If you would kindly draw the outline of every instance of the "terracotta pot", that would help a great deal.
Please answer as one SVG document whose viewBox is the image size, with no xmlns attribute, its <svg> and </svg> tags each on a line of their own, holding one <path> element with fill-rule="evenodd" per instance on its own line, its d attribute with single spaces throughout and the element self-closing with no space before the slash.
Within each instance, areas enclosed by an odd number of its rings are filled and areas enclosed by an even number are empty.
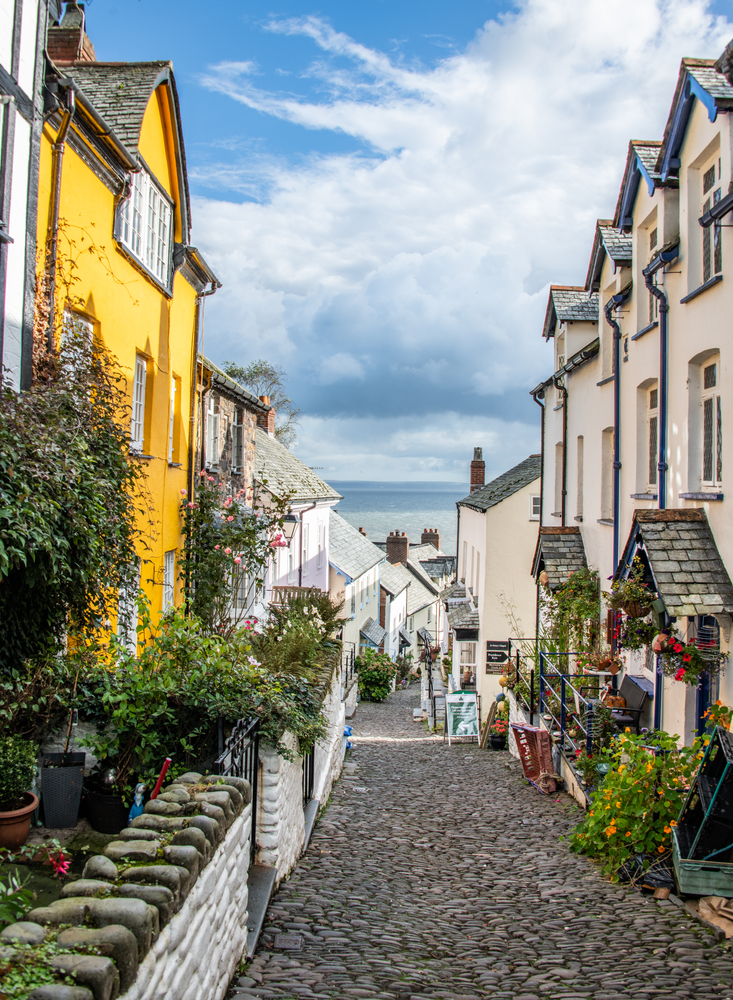
<svg viewBox="0 0 733 1000">
<path fill-rule="evenodd" d="M 18 850 L 25 842 L 29 833 L 32 814 L 39 804 L 37 796 L 27 791 L 23 796 L 24 805 L 13 811 L 0 812 L 0 847 L 13 851 Z"/>
</svg>

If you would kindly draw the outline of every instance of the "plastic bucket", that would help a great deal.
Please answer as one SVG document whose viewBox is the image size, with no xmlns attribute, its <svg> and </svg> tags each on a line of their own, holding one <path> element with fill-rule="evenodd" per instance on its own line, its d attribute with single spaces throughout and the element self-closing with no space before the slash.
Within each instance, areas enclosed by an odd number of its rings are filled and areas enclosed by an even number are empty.
<svg viewBox="0 0 733 1000">
<path fill-rule="evenodd" d="M 60 752 L 44 753 L 41 771 L 41 790 L 45 824 L 49 828 L 67 828 L 76 826 L 78 817 L 84 777 L 85 753 L 70 753 L 65 755 Z M 47 763 L 60 765 L 63 760 L 63 766 L 47 766 Z"/>
<path fill-rule="evenodd" d="M 117 834 L 128 825 L 128 820 L 130 807 L 125 805 L 121 796 L 114 794 L 104 794 L 90 785 L 86 785 L 84 790 L 86 807 L 86 816 L 92 828 L 99 833 L 110 834 Z"/>
</svg>

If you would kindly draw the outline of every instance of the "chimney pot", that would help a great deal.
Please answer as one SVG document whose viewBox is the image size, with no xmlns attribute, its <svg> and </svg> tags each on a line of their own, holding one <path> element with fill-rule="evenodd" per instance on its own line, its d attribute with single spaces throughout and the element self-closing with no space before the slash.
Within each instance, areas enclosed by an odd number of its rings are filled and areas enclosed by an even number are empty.
<svg viewBox="0 0 733 1000">
<path fill-rule="evenodd" d="M 409 540 L 404 532 L 391 532 L 387 539 L 386 552 L 387 561 L 392 564 L 402 563 L 406 562 L 409 556 Z"/>
<path fill-rule="evenodd" d="M 275 409 L 271 407 L 266 413 L 257 413 L 257 426 L 263 429 L 270 436 L 274 436 L 275 432 Z M 270 406 L 270 396 L 264 395 L 259 397 L 260 401 L 266 406 Z"/>
<path fill-rule="evenodd" d="M 425 529 L 421 536 L 421 545 L 429 544 L 433 544 L 436 549 L 440 550 L 440 535 L 437 528 Z"/>
<path fill-rule="evenodd" d="M 474 447 L 474 458 L 470 465 L 470 491 L 471 493 L 478 489 L 482 488 L 485 484 L 485 464 L 483 460 L 481 447 Z"/>
</svg>

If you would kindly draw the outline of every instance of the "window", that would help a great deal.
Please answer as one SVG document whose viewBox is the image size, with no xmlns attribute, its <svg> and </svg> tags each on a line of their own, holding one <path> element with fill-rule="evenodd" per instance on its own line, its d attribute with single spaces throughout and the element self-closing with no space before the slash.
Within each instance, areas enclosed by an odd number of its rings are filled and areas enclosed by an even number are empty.
<svg viewBox="0 0 733 1000">
<path fill-rule="evenodd" d="M 541 511 L 540 508 L 540 495 L 532 495 L 530 498 L 530 520 L 539 520 Z"/>
<path fill-rule="evenodd" d="M 467 541 L 464 541 L 463 546 L 463 582 L 466 583 L 467 573 Z"/>
<path fill-rule="evenodd" d="M 648 401 L 648 485 L 651 487 L 657 487 L 658 459 L 658 390 L 656 387 L 649 390 Z"/>
<path fill-rule="evenodd" d="M 462 642 L 460 650 L 460 665 L 476 665 L 476 658 L 477 642 Z"/>
<path fill-rule="evenodd" d="M 233 584 L 233 610 L 236 612 L 246 611 L 247 605 L 247 577 L 246 572 L 241 565 L 234 568 L 232 584 Z"/>
<path fill-rule="evenodd" d="M 244 413 L 243 409 L 239 408 L 235 412 L 233 427 L 233 442 L 232 473 L 242 473 L 244 466 Z"/>
<path fill-rule="evenodd" d="M 601 474 L 601 519 L 608 521 L 613 520 L 613 475 L 614 431 L 612 427 L 602 431 L 602 448 L 601 457 L 602 461 Z"/>
<path fill-rule="evenodd" d="M 352 583 L 351 590 L 351 615 L 355 617 L 356 611 L 356 585 Z"/>
<path fill-rule="evenodd" d="M 480 552 L 477 552 L 476 557 L 476 572 L 474 592 L 474 596 L 478 599 L 479 595 L 480 583 L 480 563 L 481 557 Z"/>
<path fill-rule="evenodd" d="M 378 580 L 378 572 L 379 571 L 375 570 L 373 580 L 373 596 L 375 597 L 377 596 Z"/>
<path fill-rule="evenodd" d="M 722 271 L 722 234 L 721 225 L 719 221 L 703 230 L 703 284 Z M 721 175 L 720 161 L 719 159 L 703 171 L 703 195 L 702 214 L 706 213 L 721 200 L 720 173 Z"/>
<path fill-rule="evenodd" d="M 145 397 L 147 369 L 146 359 L 137 354 L 135 366 L 133 385 L 133 393 L 131 423 L 131 449 L 142 452 L 144 443 Z"/>
<path fill-rule="evenodd" d="M 171 378 L 171 394 L 170 403 L 169 426 L 168 457 L 168 461 L 172 463 L 174 459 L 174 442 L 175 420 L 176 394 L 177 387 L 175 378 Z"/>
<path fill-rule="evenodd" d="M 117 636 L 126 648 L 133 654 L 137 652 L 138 638 L 137 634 L 138 614 L 137 602 L 139 593 L 140 567 L 139 559 L 134 571 L 133 580 L 129 587 L 121 587 L 118 596 Z"/>
<path fill-rule="evenodd" d="M 309 542 L 309 524 L 304 524 L 302 528 L 302 573 L 304 577 L 308 576 L 308 564 Z"/>
<path fill-rule="evenodd" d="M 162 610 L 165 612 L 174 605 L 175 582 L 175 549 L 165 552 L 164 559 L 163 582 L 163 595 Z"/>
<path fill-rule="evenodd" d="M 415 631 L 414 630 L 414 616 L 410 616 L 409 618 L 408 625 L 408 630 L 411 632 Z"/>
<path fill-rule="evenodd" d="M 702 406 L 703 410 L 702 417 L 703 421 L 702 478 L 704 484 L 716 486 L 722 482 L 722 410 L 718 376 L 719 362 L 703 366 Z"/>
<path fill-rule="evenodd" d="M 215 396 L 209 395 L 207 407 L 207 419 L 206 460 L 206 467 L 218 466 L 219 461 L 219 425 L 220 421 L 219 414 L 219 401 Z"/>
<path fill-rule="evenodd" d="M 323 563 L 324 535 L 324 525 L 322 521 L 318 521 L 318 526 L 317 561 L 317 569 L 321 570 Z"/>
<path fill-rule="evenodd" d="M 576 519 L 582 521 L 583 517 L 584 501 L 584 437 L 581 435 L 577 437 L 576 452 Z"/>
<path fill-rule="evenodd" d="M 365 603 L 369 603 L 370 599 L 370 579 L 368 573 L 365 579 Z"/>
<path fill-rule="evenodd" d="M 562 511 L 563 493 L 563 443 L 557 442 L 555 449 L 555 504 L 554 513 L 560 515 Z"/>
<path fill-rule="evenodd" d="M 290 551 L 289 549 L 287 559 L 288 557 L 288 584 L 293 585 L 295 577 L 294 566 L 294 555 L 291 549 Z"/>
<path fill-rule="evenodd" d="M 170 278 L 171 227 L 172 207 L 170 202 L 144 169 L 132 174 L 130 196 L 120 205 L 118 228 L 119 239 L 131 252 L 162 284 L 168 286 Z"/>
</svg>

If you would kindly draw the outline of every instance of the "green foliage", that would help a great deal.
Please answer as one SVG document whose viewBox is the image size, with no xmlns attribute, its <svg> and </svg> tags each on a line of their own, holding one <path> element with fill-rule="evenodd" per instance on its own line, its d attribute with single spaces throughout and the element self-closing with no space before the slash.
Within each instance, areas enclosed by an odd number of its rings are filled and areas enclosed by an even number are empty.
<svg viewBox="0 0 733 1000">
<path fill-rule="evenodd" d="M 30 907 L 33 900 L 33 892 L 23 886 L 30 876 L 23 880 L 16 874 L 11 872 L 4 879 L 0 878 L 0 927 L 20 920 Z"/>
<path fill-rule="evenodd" d="M 11 811 L 21 807 L 23 794 L 29 790 L 36 773 L 37 748 L 35 742 L 16 736 L 0 737 L 0 811 Z"/>
<path fill-rule="evenodd" d="M 261 359 L 242 366 L 227 361 L 222 368 L 229 377 L 258 396 L 267 395 L 270 399 L 270 404 L 276 412 L 276 420 L 275 437 L 286 447 L 290 447 L 295 441 L 300 410 L 293 407 L 284 387 L 284 383 L 287 378 L 285 370 L 278 366 L 274 366 L 265 360 Z"/>
<path fill-rule="evenodd" d="M 392 684 L 396 671 L 395 665 L 387 654 L 381 654 L 372 649 L 366 648 L 361 650 L 355 661 L 359 682 L 359 692 L 363 700 L 379 702 L 385 700 L 392 690 Z"/>
<path fill-rule="evenodd" d="M 14 953 L 10 962 L 0 961 L 0 997 L 4 1000 L 25 1000 L 38 987 L 62 984 L 71 987 L 78 985 L 73 977 L 61 974 L 49 964 L 49 960 L 59 955 L 90 953 L 88 949 L 80 948 L 73 949 L 60 947 L 57 943 L 57 930 L 50 931 L 45 941 L 38 945 L 13 945 Z"/>
<path fill-rule="evenodd" d="M 331 639 L 344 622 L 340 616 L 343 609 L 343 602 L 335 604 L 325 592 L 314 589 L 307 595 L 295 595 L 283 606 L 270 606 L 267 622 L 261 631 L 252 633 L 251 639 L 255 655 L 272 671 L 305 676 L 312 675 L 323 665 L 324 655 L 331 660 L 334 651 L 340 655 L 341 645 Z"/>
<path fill-rule="evenodd" d="M 211 756 L 216 752 L 218 721 L 221 717 L 228 728 L 242 718 L 259 717 L 262 737 L 289 755 L 280 742 L 286 730 L 296 734 L 302 751 L 310 748 L 325 732 L 325 725 L 310 673 L 300 677 L 263 666 L 253 654 L 251 629 L 246 625 L 226 638 L 209 632 L 199 620 L 176 609 L 154 628 L 146 602 L 141 601 L 139 633 L 144 640 L 137 659 L 111 634 L 106 647 L 96 642 L 74 654 L 83 661 L 82 678 L 86 690 L 85 715 L 102 727 L 83 741 L 99 759 L 113 762 L 117 770 L 116 790 L 128 798 L 138 780 L 151 786 L 166 756 L 173 757 L 172 778 Z M 337 648 L 330 655 L 340 656 Z"/>
<path fill-rule="evenodd" d="M 0 672 L 0 730 L 33 739 L 39 743 L 60 721 L 64 713 L 71 706 L 71 693 L 73 685 L 73 674 L 65 657 L 52 656 L 22 663 L 4 672 Z"/>
<path fill-rule="evenodd" d="M 194 499 L 183 498 L 181 504 L 185 542 L 182 574 L 185 579 L 188 609 L 209 631 L 224 635 L 231 634 L 245 619 L 245 607 L 232 608 L 234 595 L 242 591 L 252 593 L 263 584 L 266 567 L 274 547 L 284 544 L 281 531 L 289 497 L 271 498 L 268 506 L 252 501 L 251 492 L 243 489 L 231 496 L 202 470 Z"/>
<path fill-rule="evenodd" d="M 600 615 L 600 591 L 598 573 L 586 567 L 569 575 L 568 580 L 554 592 L 544 588 L 542 596 L 542 608 L 545 625 L 542 648 L 557 652 L 573 651 L 580 652 L 594 649 L 598 639 Z"/>
<path fill-rule="evenodd" d="M 700 740 L 690 747 L 678 747 L 678 737 L 662 732 L 639 735 L 623 733 L 614 740 L 610 753 L 613 766 L 594 796 L 592 804 L 583 821 L 571 835 L 572 850 L 600 859 L 605 873 L 614 881 L 618 879 L 618 870 L 633 854 L 664 854 L 671 846 L 671 831 L 703 754 Z"/>
<path fill-rule="evenodd" d="M 135 496 L 142 474 L 139 462 L 130 455 L 125 379 L 112 355 L 70 330 L 56 360 L 46 368 L 46 378 L 19 395 L 6 383 L 0 391 L 0 620 L 0 672 L 7 674 L 29 658 L 49 656 L 58 650 L 64 630 L 94 629 L 108 616 L 110 602 L 129 579 L 135 559 L 136 520 L 137 510 Z"/>
<path fill-rule="evenodd" d="M 629 576 L 625 579 L 617 580 L 612 583 L 610 592 L 605 595 L 609 607 L 615 612 L 614 627 L 615 646 L 619 650 L 638 650 L 650 645 L 657 631 L 654 625 L 647 620 L 651 611 L 651 604 L 657 595 L 644 580 L 645 570 L 644 564 L 639 556 L 634 556 Z"/>
</svg>

